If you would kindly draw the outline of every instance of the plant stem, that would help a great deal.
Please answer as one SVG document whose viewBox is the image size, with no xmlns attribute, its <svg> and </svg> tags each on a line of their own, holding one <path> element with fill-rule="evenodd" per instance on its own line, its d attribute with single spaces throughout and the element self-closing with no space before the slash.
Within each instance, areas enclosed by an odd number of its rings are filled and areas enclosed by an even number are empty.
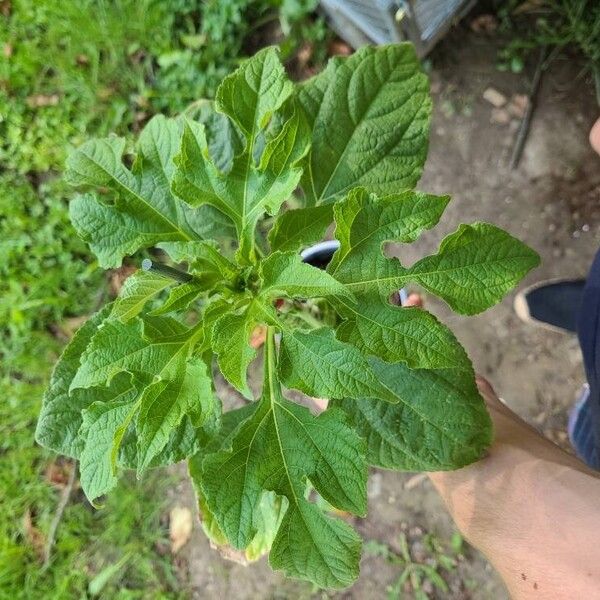
<svg viewBox="0 0 600 600">
<path fill-rule="evenodd" d="M 182 283 L 186 283 L 191 281 L 194 279 L 193 275 L 179 270 L 159 262 L 153 261 L 150 259 L 144 259 L 141 266 L 144 271 L 153 271 L 162 275 L 173 279 Z"/>
<path fill-rule="evenodd" d="M 276 367 L 275 329 L 275 328 L 268 325 L 267 329 L 265 345 L 264 366 L 264 371 L 263 396 L 268 389 L 269 398 L 274 398 L 277 391 L 276 386 L 277 384 L 275 371 Z"/>
</svg>

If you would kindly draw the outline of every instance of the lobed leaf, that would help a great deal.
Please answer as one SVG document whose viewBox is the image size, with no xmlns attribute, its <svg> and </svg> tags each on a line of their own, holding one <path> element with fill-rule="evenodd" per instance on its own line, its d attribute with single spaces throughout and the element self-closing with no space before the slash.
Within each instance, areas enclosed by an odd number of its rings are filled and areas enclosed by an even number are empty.
<svg viewBox="0 0 600 600">
<path fill-rule="evenodd" d="M 216 403 L 212 389 L 212 382 L 205 365 L 200 359 L 192 358 L 181 365 L 179 370 L 171 380 L 159 379 L 146 388 L 140 399 L 139 415 L 137 420 L 138 472 L 145 470 L 166 445 L 172 433 L 180 424 L 184 416 L 196 412 L 200 414 L 200 421 L 195 423 L 197 427 L 208 419 L 210 415 L 216 411 Z"/>
<path fill-rule="evenodd" d="M 132 171 L 126 168 L 122 160 L 125 149 L 125 139 L 114 137 L 92 140 L 83 144 L 70 155 L 67 161 L 66 180 L 73 185 L 98 188 L 110 190 L 113 202 L 109 203 L 97 195 L 87 194 L 77 196 L 70 206 L 71 219 L 79 235 L 89 243 L 103 268 L 119 267 L 123 257 L 141 248 L 150 246 L 158 242 L 200 239 L 202 235 L 198 230 L 196 221 L 200 215 L 192 215 L 191 210 L 173 196 L 170 190 L 170 183 L 173 172 L 172 160 L 179 146 L 182 128 L 181 120 L 165 118 L 159 115 L 153 118 L 141 133 L 137 147 L 138 152 Z"/>
<path fill-rule="evenodd" d="M 336 237 L 340 242 L 340 247 L 326 270 L 357 295 L 379 293 L 382 302 L 386 302 L 391 293 L 410 281 L 414 281 L 444 299 L 455 311 L 465 314 L 476 314 L 497 303 L 525 274 L 539 263 L 539 256 L 523 243 L 497 227 L 484 223 L 460 226 L 458 230 L 443 240 L 437 254 L 422 259 L 409 268 L 403 267 L 400 261 L 383 256 L 382 245 L 385 241 L 413 242 L 422 231 L 435 226 L 448 201 L 448 197 L 437 197 L 414 192 L 380 198 L 359 188 L 350 193 L 345 200 L 335 205 Z"/>
<path fill-rule="evenodd" d="M 233 546 L 240 549 L 247 548 L 256 536 L 261 501 L 264 492 L 271 491 L 286 498 L 289 504 L 274 540 L 270 555 L 272 568 L 281 569 L 288 575 L 308 579 L 323 587 L 345 587 L 357 577 L 361 542 L 357 534 L 344 522 L 325 515 L 305 497 L 307 479 L 327 501 L 338 508 L 362 514 L 366 511 L 366 467 L 363 442 L 345 422 L 342 411 L 332 410 L 315 417 L 305 408 L 284 399 L 276 382 L 268 377 L 262 397 L 254 406 L 253 414 L 240 425 L 231 438 L 230 446 L 204 458 L 199 485 L 221 530 Z"/>
<path fill-rule="evenodd" d="M 337 338 L 356 347 L 364 353 L 376 356 L 390 363 L 403 362 L 410 368 L 423 369 L 455 368 L 471 371 L 471 363 L 466 353 L 452 332 L 431 314 L 421 308 L 413 307 L 398 307 L 381 301 L 379 296 L 362 296 L 356 305 L 337 303 L 338 310 L 345 319 L 336 329 Z"/>
<path fill-rule="evenodd" d="M 296 165 L 306 152 L 309 140 L 305 122 L 301 113 L 292 104 L 283 106 L 292 93 L 292 85 L 286 78 L 275 49 L 267 48 L 242 65 L 237 71 L 224 80 L 217 92 L 217 108 L 229 116 L 246 136 L 244 152 L 234 157 L 230 171 L 222 173 L 211 160 L 204 126 L 188 121 L 184 130 L 180 152 L 175 159 L 177 170 L 173 182 L 173 191 L 192 206 L 209 204 L 231 219 L 236 228 L 240 246 L 237 254 L 245 262 L 256 262 L 254 243 L 256 224 L 263 213 L 276 214 L 283 202 L 290 197 L 299 182 L 302 169 Z M 276 130 L 269 132 L 267 127 L 271 118 L 278 109 L 284 110 L 286 119 Z"/>
<path fill-rule="evenodd" d="M 81 411 L 94 402 L 94 394 L 81 390 L 73 394 L 69 394 L 69 389 L 80 364 L 80 358 L 96 332 L 98 326 L 109 316 L 112 306 L 108 303 L 104 308 L 87 320 L 75 334 L 70 342 L 65 348 L 53 370 L 48 387 L 45 392 L 35 434 L 36 442 L 43 446 L 70 457 L 78 457 L 81 450 L 81 444 L 78 438 L 78 432 L 82 422 Z"/>
<path fill-rule="evenodd" d="M 125 324 L 118 321 L 108 320 L 100 327 L 81 356 L 81 364 L 70 384 L 70 390 L 107 385 L 118 372 L 160 374 L 172 379 L 177 371 L 178 363 L 185 361 L 192 347 L 196 332 L 186 328 L 176 321 L 167 318 L 155 317 L 144 321 L 144 336 L 142 332 L 142 320 L 136 320 Z M 114 340 L 120 340 L 117 345 Z"/>
</svg>

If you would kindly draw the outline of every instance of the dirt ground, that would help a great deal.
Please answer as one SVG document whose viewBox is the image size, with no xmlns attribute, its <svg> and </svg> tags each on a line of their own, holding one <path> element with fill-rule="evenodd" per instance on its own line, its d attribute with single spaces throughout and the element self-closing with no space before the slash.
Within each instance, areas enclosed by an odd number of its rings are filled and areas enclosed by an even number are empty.
<svg viewBox="0 0 600 600">
<path fill-rule="evenodd" d="M 557 61 L 544 76 L 528 141 L 518 170 L 509 171 L 507 165 L 519 120 L 498 124 L 502 118 L 483 97 L 484 91 L 491 86 L 510 99 L 513 94 L 526 94 L 530 74 L 501 73 L 495 68 L 497 40 L 475 35 L 464 26 L 447 37 L 431 57 L 431 75 L 435 109 L 427 167 L 419 188 L 432 193 L 450 193 L 454 198 L 440 226 L 417 243 L 396 253 L 408 263 L 435 249 L 442 236 L 454 230 L 459 222 L 485 220 L 501 226 L 534 247 L 542 257 L 542 264 L 523 284 L 545 278 L 584 276 L 600 240 L 600 158 L 593 155 L 586 139 L 597 112 L 591 87 L 584 77 L 576 78 L 582 65 L 568 60 Z M 561 445 L 568 445 L 565 434 L 568 411 L 583 381 L 582 363 L 576 338 L 542 330 L 521 323 L 513 313 L 511 294 L 498 306 L 477 317 L 465 318 L 453 315 L 444 305 L 428 298 L 426 305 L 452 327 L 468 350 L 477 370 L 491 380 L 499 393 L 516 412 Z M 248 567 L 223 560 L 211 549 L 197 524 L 190 541 L 177 557 L 182 576 L 187 578 L 194 598 L 205 599 L 313 598 L 386 599 L 388 587 L 401 571 L 381 557 L 364 554 L 359 581 L 349 590 L 331 594 L 271 572 L 265 560 Z M 414 475 L 373 470 L 369 486 L 369 516 L 353 522 L 365 540 L 376 540 L 397 550 L 400 531 L 407 533 L 414 557 L 424 559 L 423 534 L 430 531 L 446 546 L 455 528 L 428 480 Z M 507 597 L 502 583 L 487 562 L 477 551 L 466 546 L 459 555 L 457 568 L 444 575 L 451 592 L 430 597 L 501 600 Z M 185 479 L 177 491 L 177 503 L 194 503 L 188 484 Z"/>
</svg>

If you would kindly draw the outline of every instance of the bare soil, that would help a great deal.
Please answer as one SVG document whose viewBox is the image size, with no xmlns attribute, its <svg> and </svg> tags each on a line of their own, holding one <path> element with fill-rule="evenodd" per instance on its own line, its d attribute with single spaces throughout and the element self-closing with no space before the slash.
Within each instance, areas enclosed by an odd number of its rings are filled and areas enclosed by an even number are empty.
<svg viewBox="0 0 600 600">
<path fill-rule="evenodd" d="M 519 75 L 499 72 L 495 67 L 498 39 L 472 33 L 465 25 L 451 33 L 431 56 L 431 80 L 435 105 L 428 163 L 419 188 L 432 193 L 451 193 L 453 200 L 440 226 L 413 246 L 394 252 L 408 262 L 435 250 L 442 236 L 454 230 L 460 222 L 483 220 L 497 224 L 531 245 L 541 254 L 543 263 L 522 285 L 546 278 L 584 276 L 600 241 L 600 159 L 589 149 L 587 134 L 598 112 L 590 83 L 578 75 L 582 65 L 569 59 L 555 62 L 543 79 L 531 129 L 519 169 L 510 172 L 507 166 L 519 121 L 513 119 L 503 125 L 492 120 L 492 107 L 481 95 L 491 86 L 510 99 L 515 94 L 527 94 L 530 72 Z M 455 315 L 434 299 L 426 298 L 428 308 L 450 325 L 468 350 L 478 372 L 489 378 L 511 408 L 558 443 L 567 447 L 566 430 L 568 411 L 584 379 L 581 358 L 576 338 L 522 324 L 512 310 L 513 294 L 485 314 L 467 319 Z M 248 568 L 222 559 L 209 545 L 197 524 L 191 539 L 176 557 L 181 576 L 188 583 L 191 597 L 200 599 L 325 598 L 382 600 L 400 571 L 381 557 L 363 556 L 360 579 L 351 589 L 336 593 L 324 592 L 302 582 L 288 580 L 271 570 L 264 559 Z M 400 531 L 407 532 L 415 557 L 422 555 L 423 534 L 430 531 L 446 544 L 455 528 L 428 479 L 414 479 L 414 475 L 373 470 L 369 486 L 369 517 L 352 521 L 366 540 L 377 540 L 397 550 Z M 451 592 L 429 596 L 456 599 L 506 599 L 503 585 L 483 556 L 467 547 L 459 558 L 457 568 L 445 577 Z M 177 504 L 193 504 L 193 495 L 185 477 L 173 498 Z"/>
</svg>

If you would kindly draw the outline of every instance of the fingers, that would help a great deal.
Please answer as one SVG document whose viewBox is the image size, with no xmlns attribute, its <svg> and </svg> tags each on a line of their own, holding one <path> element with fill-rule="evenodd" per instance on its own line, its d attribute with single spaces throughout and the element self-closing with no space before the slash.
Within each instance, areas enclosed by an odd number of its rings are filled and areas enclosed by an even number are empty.
<svg viewBox="0 0 600 600">
<path fill-rule="evenodd" d="M 600 155 L 600 118 L 597 119 L 592 128 L 589 135 L 589 140 L 591 145 L 596 152 Z"/>
<path fill-rule="evenodd" d="M 403 306 L 408 307 L 413 307 L 413 306 L 422 308 L 424 304 L 423 299 L 421 295 L 416 293 L 410 293 L 407 298 Z"/>
</svg>

